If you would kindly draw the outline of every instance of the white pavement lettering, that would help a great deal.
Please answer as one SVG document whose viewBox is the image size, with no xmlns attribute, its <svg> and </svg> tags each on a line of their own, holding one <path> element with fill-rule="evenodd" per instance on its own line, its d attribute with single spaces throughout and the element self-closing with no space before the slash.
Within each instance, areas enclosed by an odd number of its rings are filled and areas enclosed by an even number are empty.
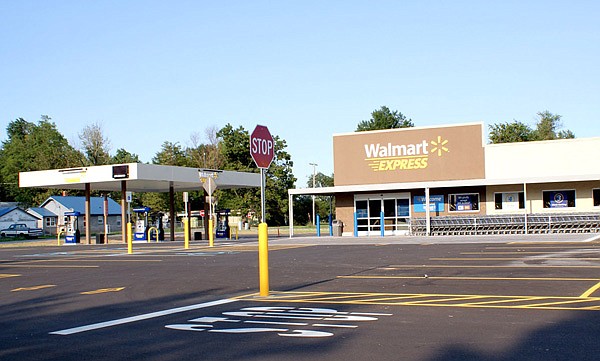
<svg viewBox="0 0 600 361">
<path fill-rule="evenodd" d="M 339 329 L 353 329 L 359 327 L 353 324 L 325 323 L 325 321 L 361 322 L 378 320 L 380 316 L 389 316 L 393 314 L 379 313 L 341 312 L 334 309 L 316 308 L 272 307 L 250 307 L 235 311 L 222 313 L 222 315 L 234 317 L 242 319 L 233 319 L 226 317 L 215 317 L 209 316 L 192 319 L 187 322 L 196 322 L 196 323 L 164 325 L 169 329 L 185 331 L 206 331 L 212 333 L 230 334 L 275 333 L 279 336 L 284 337 L 312 338 L 319 337 L 329 337 L 334 335 L 333 333 L 308 329 L 289 329 L 299 327 L 306 328 L 313 327 Z M 262 327 L 240 327 L 228 328 L 222 323 L 239 323 L 264 326 Z M 284 322 L 289 319 L 308 321 L 319 321 L 322 323 L 294 322 Z M 271 326 L 290 327 L 290 328 L 263 327 L 267 325 Z M 270 321 L 256 320 L 258 319 L 271 319 Z M 243 320 L 247 317 L 251 320 Z"/>
</svg>

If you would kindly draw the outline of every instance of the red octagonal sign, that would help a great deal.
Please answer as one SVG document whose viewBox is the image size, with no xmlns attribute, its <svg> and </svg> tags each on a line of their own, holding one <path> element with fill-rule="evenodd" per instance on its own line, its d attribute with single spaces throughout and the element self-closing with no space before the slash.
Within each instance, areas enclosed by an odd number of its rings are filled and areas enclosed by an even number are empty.
<svg viewBox="0 0 600 361">
<path fill-rule="evenodd" d="M 274 158 L 274 141 L 267 127 L 258 124 L 250 136 L 250 153 L 258 168 L 268 168 L 273 160 Z"/>
</svg>

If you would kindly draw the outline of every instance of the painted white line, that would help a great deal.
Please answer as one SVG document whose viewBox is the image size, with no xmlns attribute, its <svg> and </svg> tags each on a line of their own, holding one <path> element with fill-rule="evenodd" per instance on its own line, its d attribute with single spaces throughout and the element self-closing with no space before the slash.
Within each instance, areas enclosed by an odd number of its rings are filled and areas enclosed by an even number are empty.
<svg viewBox="0 0 600 361">
<path fill-rule="evenodd" d="M 61 335 L 68 335 L 115 326 L 138 321 L 150 319 L 182 312 L 226 304 L 238 301 L 234 299 L 223 299 L 215 301 L 198 304 L 154 312 L 115 320 L 97 323 L 89 325 L 72 328 L 58 331 L 50 332 L 50 334 Z"/>
<path fill-rule="evenodd" d="M 590 238 L 584 240 L 584 242 L 592 242 L 600 239 L 600 235 L 595 235 L 597 236 L 594 236 Z"/>
</svg>

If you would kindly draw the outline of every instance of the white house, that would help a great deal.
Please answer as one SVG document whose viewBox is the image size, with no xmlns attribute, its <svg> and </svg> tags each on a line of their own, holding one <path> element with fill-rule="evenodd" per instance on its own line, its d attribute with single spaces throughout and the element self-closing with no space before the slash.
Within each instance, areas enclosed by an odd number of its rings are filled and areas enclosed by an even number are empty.
<svg viewBox="0 0 600 361">
<path fill-rule="evenodd" d="M 0 229 L 8 228 L 11 224 L 16 223 L 22 223 L 26 225 L 31 228 L 38 228 L 37 226 L 39 219 L 35 216 L 16 206 L 11 207 L 0 208 Z"/>
</svg>

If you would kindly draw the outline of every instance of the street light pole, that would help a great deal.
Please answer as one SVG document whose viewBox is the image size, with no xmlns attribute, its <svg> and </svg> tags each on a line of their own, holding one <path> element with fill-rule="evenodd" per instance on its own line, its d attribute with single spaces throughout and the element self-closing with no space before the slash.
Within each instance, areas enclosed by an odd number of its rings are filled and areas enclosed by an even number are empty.
<svg viewBox="0 0 600 361">
<path fill-rule="evenodd" d="M 312 198 L 312 221 L 313 225 L 316 225 L 316 221 L 315 202 L 315 196 L 313 193 Z M 309 163 L 313 168 L 313 188 L 316 188 L 316 179 L 315 181 L 316 175 L 316 167 L 319 165 L 315 163 Z"/>
</svg>

